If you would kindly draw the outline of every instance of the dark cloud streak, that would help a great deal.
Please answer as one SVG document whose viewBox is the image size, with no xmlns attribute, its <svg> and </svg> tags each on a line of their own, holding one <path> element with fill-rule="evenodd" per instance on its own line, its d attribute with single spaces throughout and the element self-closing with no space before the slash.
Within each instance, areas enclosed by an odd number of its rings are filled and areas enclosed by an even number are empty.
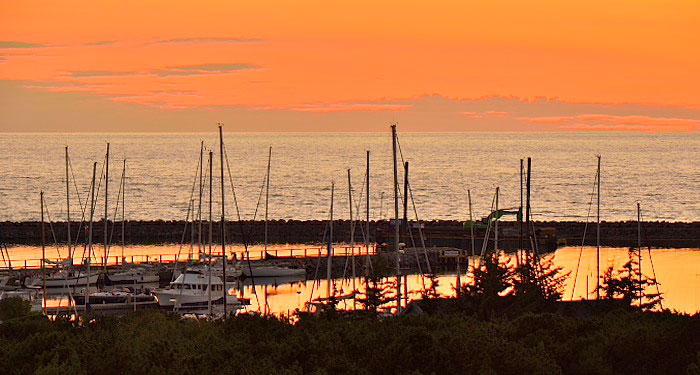
<svg viewBox="0 0 700 375">
<path fill-rule="evenodd" d="M 51 46 L 42 44 L 30 43 L 11 41 L 0 41 L 0 49 L 22 49 L 45 48 L 49 48 L 53 46 Z"/>
<path fill-rule="evenodd" d="M 160 40 L 149 43 L 149 45 L 172 44 L 181 44 L 204 43 L 249 43 L 262 42 L 262 39 L 248 38 L 234 38 L 212 37 L 207 38 L 176 38 L 172 39 Z"/>
</svg>

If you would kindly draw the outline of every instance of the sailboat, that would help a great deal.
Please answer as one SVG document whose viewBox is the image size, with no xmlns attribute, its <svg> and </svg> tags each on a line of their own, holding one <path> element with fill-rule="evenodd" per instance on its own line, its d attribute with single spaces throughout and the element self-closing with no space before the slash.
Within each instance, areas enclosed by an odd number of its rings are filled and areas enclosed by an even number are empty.
<svg viewBox="0 0 700 375">
<path fill-rule="evenodd" d="M 58 271 L 44 275 L 36 275 L 25 278 L 24 284 L 28 288 L 36 289 L 44 287 L 51 288 L 70 288 L 90 286 L 96 284 L 100 274 L 95 273 L 80 271 L 73 268 L 73 261 L 71 247 L 70 224 L 69 163 L 68 148 L 66 145 L 65 150 L 66 176 L 66 187 L 67 207 L 68 247 L 69 257 L 58 262 L 42 259 L 42 268 L 47 264 L 58 268 Z M 94 191 L 95 178 L 94 173 L 95 166 L 93 166 L 93 178 L 91 190 Z M 43 217 L 43 196 L 42 198 L 42 219 Z"/>
<path fill-rule="evenodd" d="M 279 262 L 271 263 L 273 261 L 268 261 L 263 264 L 245 264 L 240 266 L 241 272 L 244 277 L 281 277 L 300 276 L 306 274 L 306 270 L 302 268 L 292 268 L 290 263 Z M 268 238 L 268 222 L 269 200 L 269 193 L 272 147 L 269 148 L 266 181 L 265 179 L 266 191 L 265 207 L 264 244 L 265 253 L 267 256 Z"/>
</svg>

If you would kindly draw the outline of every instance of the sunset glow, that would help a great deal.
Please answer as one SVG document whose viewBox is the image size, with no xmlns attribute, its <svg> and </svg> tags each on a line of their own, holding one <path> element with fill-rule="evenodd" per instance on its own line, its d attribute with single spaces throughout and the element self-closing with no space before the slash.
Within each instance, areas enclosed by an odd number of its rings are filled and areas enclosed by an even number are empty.
<svg viewBox="0 0 700 375">
<path fill-rule="evenodd" d="M 700 3 L 679 0 L 667 2 L 644 1 L 602 2 L 502 1 L 488 2 L 448 1 L 430 2 L 366 1 L 340 4 L 315 1 L 293 2 L 191 2 L 153 1 L 131 5 L 116 1 L 6 2 L 0 5 L 0 93 L 3 116 L 0 131 L 57 130 L 57 126 L 35 122 L 28 108 L 37 108 L 73 130 L 92 130 L 86 117 L 98 109 L 116 114 L 129 125 L 114 120 L 103 122 L 108 130 L 203 130 L 215 119 L 237 124 L 237 129 L 283 131 L 310 130 L 354 131 L 383 129 L 393 116 L 408 130 L 488 131 L 493 130 L 594 130 L 672 132 L 697 132 L 700 128 L 700 48 Z M 425 129 L 425 113 L 442 113 L 435 129 Z M 474 113 L 500 113 L 475 119 Z M 12 102 L 21 96 L 22 109 Z"/>
</svg>

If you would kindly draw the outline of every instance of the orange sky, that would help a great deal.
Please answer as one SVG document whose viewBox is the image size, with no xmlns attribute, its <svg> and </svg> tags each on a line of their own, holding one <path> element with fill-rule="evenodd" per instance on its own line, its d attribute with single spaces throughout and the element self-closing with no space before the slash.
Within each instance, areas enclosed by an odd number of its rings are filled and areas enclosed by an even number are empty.
<svg viewBox="0 0 700 375">
<path fill-rule="evenodd" d="M 700 2 L 696 1 L 420 1 L 358 1 L 341 4 L 323 1 L 250 1 L 135 1 L 31 1 L 3 2 L 0 6 L 0 98 L 4 103 L 0 130 L 88 130 L 74 111 L 108 111 L 147 125 L 146 130 L 173 130 L 157 126 L 152 118 L 168 119 L 177 130 L 209 130 L 211 117 L 237 122 L 240 130 L 256 130 L 274 121 L 266 130 L 310 130 L 299 124 L 313 124 L 312 130 L 355 130 L 347 119 L 378 122 L 357 127 L 361 130 L 383 129 L 393 117 L 412 130 L 430 130 L 414 109 L 432 101 L 425 99 L 437 95 L 451 103 L 449 120 L 436 125 L 438 130 L 621 130 L 698 132 L 700 126 Z M 542 97 L 567 105 L 586 102 L 586 109 L 548 110 L 536 106 L 525 116 L 513 108 Z M 39 125 L 27 108 L 40 106 L 57 122 Z M 503 112 L 485 124 L 469 113 Z M 482 103 L 491 96 L 514 99 L 500 104 Z M 115 122 L 106 124 L 109 130 L 129 130 L 129 126 Z M 478 101 L 477 111 L 455 108 Z M 551 116 L 566 117 L 565 123 L 546 121 Z M 431 107 L 429 113 L 440 113 L 440 107 Z M 196 117 L 203 110 L 211 116 Z"/>
</svg>

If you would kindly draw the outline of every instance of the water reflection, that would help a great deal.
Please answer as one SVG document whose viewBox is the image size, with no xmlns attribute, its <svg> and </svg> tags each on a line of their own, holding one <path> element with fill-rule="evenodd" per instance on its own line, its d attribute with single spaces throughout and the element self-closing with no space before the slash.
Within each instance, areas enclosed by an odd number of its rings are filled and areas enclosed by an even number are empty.
<svg viewBox="0 0 700 375">
<path fill-rule="evenodd" d="M 230 284 L 230 293 L 250 300 L 250 305 L 244 306 L 244 311 L 270 312 L 276 314 L 286 314 L 298 308 L 304 308 L 306 303 L 320 297 L 327 297 L 327 280 L 306 280 L 302 277 L 285 277 L 283 278 L 264 278 L 246 279 Z M 664 296 L 663 307 L 687 313 L 694 313 L 700 311 L 700 249 L 654 249 L 652 253 L 654 270 Z M 570 272 L 564 295 L 565 299 L 595 298 L 596 276 L 596 249 L 591 247 L 580 248 L 572 247 L 564 247 L 556 251 L 554 261 L 555 265 L 563 267 L 564 272 Z M 628 259 L 628 248 L 601 248 L 601 274 L 608 266 L 621 267 Z M 353 284 L 361 293 L 364 288 L 363 279 L 332 280 L 331 288 L 338 295 L 347 295 L 353 291 Z M 179 246 L 148 246 L 146 247 L 127 247 L 129 252 L 152 256 L 159 254 L 177 254 Z M 418 298 L 427 280 L 419 275 L 407 275 L 408 298 Z M 449 296 L 453 295 L 457 277 L 453 274 L 443 274 L 438 277 L 439 284 L 438 290 L 442 295 Z M 652 276 L 652 264 L 646 251 L 643 255 L 642 268 L 646 276 Z M 54 288 L 48 291 L 48 299 L 53 302 L 56 297 L 60 300 L 69 291 Z M 36 248 L 22 247 L 30 253 L 18 251 L 16 247 L 10 249 L 10 254 L 27 257 L 36 253 Z M 125 286 L 146 292 L 158 286 L 157 284 L 137 284 Z M 339 308 L 352 308 L 359 305 L 352 299 L 340 301 Z M 464 270 L 461 276 L 463 284 L 471 280 L 469 274 Z M 84 293 L 84 287 L 72 289 L 71 293 Z M 574 291 L 574 276 L 577 264 L 579 269 Z M 98 290 L 91 286 L 91 291 Z"/>
<path fill-rule="evenodd" d="M 687 313 L 700 312 L 700 249 L 662 249 L 652 251 L 654 269 L 664 297 L 663 307 Z M 306 303 L 320 297 L 327 297 L 327 289 L 328 285 L 326 280 L 311 280 L 299 281 L 270 279 L 258 282 L 256 278 L 254 290 L 250 281 L 245 281 L 240 292 L 250 299 L 249 311 L 267 311 L 286 314 L 298 308 L 303 309 Z M 555 253 L 554 264 L 563 268 L 563 273 L 571 272 L 565 286 L 564 299 L 595 299 L 596 277 L 596 248 L 583 248 L 565 247 Z M 609 265 L 619 269 L 628 259 L 628 248 L 602 248 L 601 253 L 601 274 Z M 440 294 L 446 296 L 454 296 L 457 283 L 456 273 L 443 274 L 438 277 L 439 285 L 437 289 Z M 406 279 L 409 299 L 420 298 L 420 292 L 429 281 L 419 275 L 408 275 Z M 331 288 L 338 295 L 345 295 L 353 292 L 353 279 L 339 280 L 332 280 Z M 647 276 L 651 276 L 651 263 L 645 251 L 642 263 L 643 271 Z M 339 308 L 352 308 L 357 305 L 352 299 L 340 301 Z M 466 283 L 472 280 L 466 269 L 461 275 L 461 282 Z M 354 282 L 361 293 L 364 288 L 364 281 L 358 277 Z M 574 292 L 574 275 L 580 254 L 581 258 Z M 511 257 L 510 261 L 514 263 L 515 259 Z M 388 278 L 392 281 L 396 278 Z"/>
</svg>

